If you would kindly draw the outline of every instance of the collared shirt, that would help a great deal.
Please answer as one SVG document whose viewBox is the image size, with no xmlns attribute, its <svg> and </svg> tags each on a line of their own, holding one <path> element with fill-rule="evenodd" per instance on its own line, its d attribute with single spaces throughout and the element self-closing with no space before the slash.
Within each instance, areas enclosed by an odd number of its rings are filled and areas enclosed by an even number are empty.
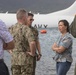
<svg viewBox="0 0 76 75">
<path fill-rule="evenodd" d="M 5 23 L 0 20 L 0 59 L 2 59 L 4 55 L 3 44 L 3 43 L 7 43 L 12 41 L 13 39 L 13 38 L 10 33 L 9 33 L 7 28 L 6 27 Z"/>
<path fill-rule="evenodd" d="M 67 61 L 72 62 L 73 58 L 72 60 L 72 48 L 73 40 L 71 34 L 67 33 L 62 37 L 61 35 L 60 37 L 57 41 L 57 45 L 59 46 L 63 46 L 63 47 L 67 49 L 63 52 L 61 53 L 56 53 L 55 60 L 58 62 L 66 62 Z"/>
</svg>

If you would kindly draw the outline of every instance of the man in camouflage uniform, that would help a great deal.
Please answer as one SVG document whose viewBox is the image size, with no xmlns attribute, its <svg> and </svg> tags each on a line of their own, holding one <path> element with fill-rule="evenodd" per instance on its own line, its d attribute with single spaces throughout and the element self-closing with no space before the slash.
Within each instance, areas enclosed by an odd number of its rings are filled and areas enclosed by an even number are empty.
<svg viewBox="0 0 76 75">
<path fill-rule="evenodd" d="M 26 11 L 21 9 L 22 10 L 18 10 L 17 13 L 16 17 L 17 15 L 17 20 L 18 22 L 14 25 L 9 28 L 9 30 L 13 36 L 14 37 L 15 47 L 12 53 L 12 62 L 11 60 L 12 66 L 12 75 L 33 75 L 33 62 L 35 54 L 33 51 L 31 55 L 27 54 L 28 52 L 32 50 L 32 51 L 35 50 L 36 50 L 36 39 L 33 33 L 30 28 L 31 27 L 26 26 L 27 19 L 27 15 Z"/>
<path fill-rule="evenodd" d="M 35 16 L 31 13 L 28 13 L 27 24 L 31 29 L 35 37 L 36 41 L 36 47 L 37 51 L 36 52 L 37 56 L 34 57 L 33 64 L 33 75 L 35 75 L 36 63 L 36 57 L 38 61 L 39 59 L 40 61 L 41 55 L 41 51 L 39 39 L 38 34 L 39 36 L 38 30 L 36 28 L 32 27 L 32 22 L 34 21 L 33 16 Z"/>
</svg>

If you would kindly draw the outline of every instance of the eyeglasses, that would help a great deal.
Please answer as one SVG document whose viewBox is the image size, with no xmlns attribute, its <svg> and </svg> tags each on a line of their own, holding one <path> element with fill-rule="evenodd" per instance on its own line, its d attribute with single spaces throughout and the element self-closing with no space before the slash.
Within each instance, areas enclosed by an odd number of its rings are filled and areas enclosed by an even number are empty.
<svg viewBox="0 0 76 75">
<path fill-rule="evenodd" d="M 34 21 L 34 19 L 30 19 L 30 21 Z"/>
</svg>

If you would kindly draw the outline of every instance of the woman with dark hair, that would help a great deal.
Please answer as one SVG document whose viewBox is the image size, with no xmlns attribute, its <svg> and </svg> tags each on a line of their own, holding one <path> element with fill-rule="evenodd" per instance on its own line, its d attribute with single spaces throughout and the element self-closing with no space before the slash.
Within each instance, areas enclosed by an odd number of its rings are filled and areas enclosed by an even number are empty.
<svg viewBox="0 0 76 75">
<path fill-rule="evenodd" d="M 73 58 L 72 60 L 72 47 L 73 41 L 72 36 L 69 31 L 69 24 L 67 20 L 60 20 L 58 24 L 58 28 L 61 34 L 58 40 L 53 44 L 52 49 L 52 50 L 56 52 L 56 54 L 54 58 L 54 59 L 56 62 L 56 68 L 57 74 L 55 75 L 66 75 L 66 74 L 70 68 Z"/>
</svg>

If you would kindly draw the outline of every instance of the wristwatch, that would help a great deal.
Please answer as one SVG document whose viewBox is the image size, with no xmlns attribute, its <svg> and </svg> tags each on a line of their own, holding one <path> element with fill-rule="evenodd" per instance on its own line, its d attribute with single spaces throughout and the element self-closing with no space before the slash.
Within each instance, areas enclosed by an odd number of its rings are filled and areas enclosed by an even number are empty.
<svg viewBox="0 0 76 75">
<path fill-rule="evenodd" d="M 42 54 L 40 54 L 38 55 L 42 56 Z"/>
</svg>

